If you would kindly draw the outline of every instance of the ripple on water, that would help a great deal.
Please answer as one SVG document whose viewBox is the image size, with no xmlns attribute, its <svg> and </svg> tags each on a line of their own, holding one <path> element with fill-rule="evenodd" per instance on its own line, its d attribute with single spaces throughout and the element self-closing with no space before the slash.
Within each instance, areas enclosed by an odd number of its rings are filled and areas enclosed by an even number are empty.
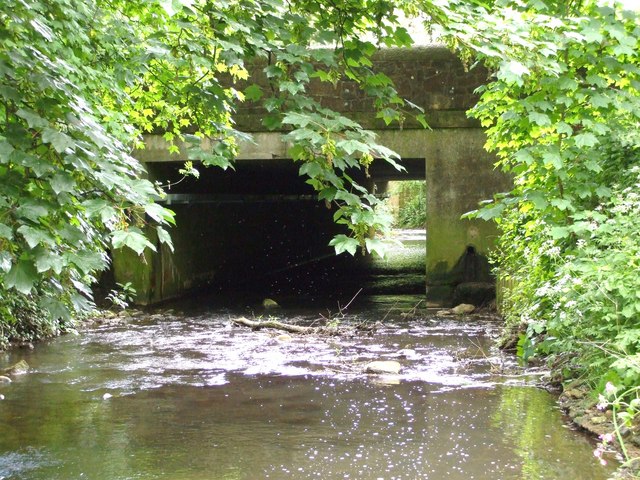
<svg viewBox="0 0 640 480">
<path fill-rule="evenodd" d="M 507 385 L 514 382 L 529 386 L 535 378 L 508 376 L 495 368 L 515 366 L 514 360 L 491 349 L 491 337 L 498 327 L 488 320 L 466 325 L 457 320 L 430 318 L 408 321 L 394 320 L 373 333 L 347 337 L 292 336 L 288 341 L 279 341 L 276 334 L 233 326 L 226 315 L 209 314 L 178 319 L 157 317 L 124 326 L 101 327 L 78 337 L 59 338 L 31 352 L 36 373 L 15 384 L 0 409 L 0 452 L 0 476 L 41 480 L 80 478 L 107 480 L 146 478 L 197 480 L 230 478 L 235 480 L 274 479 L 445 479 L 558 480 L 562 479 L 603 480 L 608 474 L 591 455 L 591 445 L 582 437 L 565 428 L 552 396 L 535 388 Z M 398 360 L 404 368 L 398 376 L 364 375 L 363 368 L 371 360 Z M 361 315 L 344 322 L 363 320 Z"/>
</svg>

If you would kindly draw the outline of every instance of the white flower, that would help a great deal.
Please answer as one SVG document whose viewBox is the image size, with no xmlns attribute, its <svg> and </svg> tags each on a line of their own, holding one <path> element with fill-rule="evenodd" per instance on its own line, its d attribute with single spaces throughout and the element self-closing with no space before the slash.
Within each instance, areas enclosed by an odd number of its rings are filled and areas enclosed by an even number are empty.
<svg viewBox="0 0 640 480">
<path fill-rule="evenodd" d="M 599 394 L 598 398 L 597 409 L 602 411 L 606 409 L 608 407 L 609 403 L 607 399 L 604 395 L 600 394 Z"/>
<path fill-rule="evenodd" d="M 617 391 L 617 387 L 614 386 L 611 382 L 607 382 L 607 383 L 605 386 L 605 392 L 609 395 L 614 395 Z"/>
</svg>

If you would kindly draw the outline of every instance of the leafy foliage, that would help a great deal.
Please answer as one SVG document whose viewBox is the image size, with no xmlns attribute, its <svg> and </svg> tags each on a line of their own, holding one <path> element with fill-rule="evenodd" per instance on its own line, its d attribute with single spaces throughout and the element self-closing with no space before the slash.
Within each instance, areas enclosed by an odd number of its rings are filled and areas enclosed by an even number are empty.
<svg viewBox="0 0 640 480">
<path fill-rule="evenodd" d="M 399 98 L 389 79 L 373 71 L 371 57 L 379 46 L 407 46 L 411 40 L 405 29 L 397 25 L 396 4 L 381 0 L 355 1 L 328 6 L 316 1 L 252 0 L 131 0 L 84 2 L 77 0 L 22 1 L 6 0 L 0 9 L 0 292 L 36 299 L 53 321 L 70 319 L 74 314 L 91 307 L 90 285 L 108 262 L 106 249 L 128 247 L 137 253 L 158 248 L 151 238 L 170 243 L 167 227 L 173 223 L 173 213 L 154 202 L 164 196 L 160 187 L 145 180 L 142 166 L 131 156 L 132 147 L 143 148 L 141 133 L 161 133 L 175 152 L 179 141 L 188 143 L 190 158 L 206 164 L 230 169 L 242 134 L 234 129 L 233 116 L 238 103 L 247 99 L 261 102 L 269 112 L 264 124 L 270 128 L 286 130 L 294 147 L 290 153 L 322 201 L 335 205 L 335 219 L 349 228 L 352 234 L 334 239 L 335 250 L 353 252 L 355 245 L 379 253 L 380 245 L 367 237 L 369 230 L 385 228 L 389 220 L 376 212 L 377 200 L 345 172 L 350 168 L 367 168 L 374 158 L 383 158 L 395 164 L 396 154 L 376 143 L 375 135 L 345 117 L 323 108 L 306 93 L 311 80 L 334 83 L 343 77 L 359 83 L 370 96 L 386 123 L 401 119 L 408 104 Z M 268 90 L 248 78 L 247 62 L 261 64 L 268 81 Z M 191 163 L 183 174 L 198 175 Z M 158 234 L 147 237 L 146 232 L 155 228 Z"/>
<path fill-rule="evenodd" d="M 8 291 L 0 299 L 0 349 L 6 348 L 10 341 L 27 342 L 37 339 L 50 337 L 72 329 L 71 323 L 60 319 L 55 319 L 32 298 L 17 292 Z"/>
<path fill-rule="evenodd" d="M 108 261 L 104 252 L 113 242 L 136 248 L 141 240 L 133 237 L 121 238 L 146 225 L 150 217 L 159 224 L 172 224 L 172 214 L 154 203 L 162 194 L 154 185 L 142 178 L 142 167 L 129 155 L 133 129 L 122 118 L 118 105 L 130 102 L 126 93 L 127 81 L 118 77 L 131 70 L 118 61 L 129 53 L 119 42 L 132 39 L 127 28 L 109 21 L 109 13 L 96 5 L 58 1 L 29 3 L 7 0 L 0 9 L 0 172 L 0 281 L 4 295 L 37 296 L 40 307 L 51 316 L 51 321 L 69 320 L 72 314 L 90 307 L 90 284 Z"/>
<path fill-rule="evenodd" d="M 640 105 L 640 60 L 637 54 L 640 30 L 637 13 L 589 1 L 574 5 L 567 2 L 536 2 L 469 7 L 464 14 L 454 14 L 449 29 L 452 43 L 467 49 L 469 57 L 482 58 L 495 72 L 494 80 L 479 90 L 483 97 L 471 113 L 488 129 L 487 147 L 498 154 L 497 166 L 514 176 L 514 190 L 497 197 L 474 215 L 488 219 L 495 218 L 502 232 L 495 258 L 501 278 L 518 286 L 509 291 L 504 310 L 511 324 L 528 324 L 527 336 L 520 341 L 521 352 L 551 354 L 567 376 L 585 375 L 596 385 L 611 377 L 628 386 L 640 383 L 637 365 L 639 320 L 638 283 L 634 270 L 638 262 L 638 188 Z"/>
<path fill-rule="evenodd" d="M 394 226 L 398 228 L 417 228 L 424 229 L 426 224 L 426 183 L 423 181 L 404 181 L 400 182 L 392 182 L 390 185 L 391 195 L 399 198 L 399 208 L 394 214 Z"/>
</svg>

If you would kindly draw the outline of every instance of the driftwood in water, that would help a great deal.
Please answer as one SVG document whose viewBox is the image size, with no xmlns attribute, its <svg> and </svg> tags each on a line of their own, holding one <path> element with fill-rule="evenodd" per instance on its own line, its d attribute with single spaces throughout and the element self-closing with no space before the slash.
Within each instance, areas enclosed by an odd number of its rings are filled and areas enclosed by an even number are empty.
<svg viewBox="0 0 640 480">
<path fill-rule="evenodd" d="M 351 336 L 361 332 L 373 333 L 379 325 L 377 322 L 372 324 L 364 322 L 356 324 L 351 324 L 347 326 L 330 325 L 316 326 L 303 326 L 281 322 L 276 320 L 266 320 L 258 321 L 250 320 L 245 317 L 233 318 L 232 323 L 248 327 L 254 330 L 269 328 L 284 331 L 289 333 L 300 334 L 334 335 Z"/>
<path fill-rule="evenodd" d="M 284 323 L 274 320 L 253 321 L 243 317 L 233 319 L 234 323 L 249 327 L 255 330 L 266 328 L 281 330 L 291 333 L 303 334 L 320 333 L 324 331 L 328 331 L 329 329 L 325 327 L 314 327 L 302 326 Z"/>
</svg>

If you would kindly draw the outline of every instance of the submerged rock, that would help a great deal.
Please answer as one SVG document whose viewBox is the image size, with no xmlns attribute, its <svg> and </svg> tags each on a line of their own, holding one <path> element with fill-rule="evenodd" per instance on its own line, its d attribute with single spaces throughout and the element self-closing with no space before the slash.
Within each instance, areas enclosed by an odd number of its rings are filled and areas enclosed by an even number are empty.
<svg viewBox="0 0 640 480">
<path fill-rule="evenodd" d="M 477 305 L 477 306 L 488 305 L 495 297 L 496 293 L 495 282 L 466 282 L 458 285 L 455 289 L 453 297 L 454 304 L 461 304 L 463 303 Z"/>
<path fill-rule="evenodd" d="M 399 373 L 402 367 L 400 363 L 396 361 L 373 361 L 366 365 L 365 369 L 365 373 L 378 374 L 395 374 Z"/>
<path fill-rule="evenodd" d="M 277 341 L 282 342 L 289 342 L 293 340 L 293 338 L 291 335 L 287 334 L 281 334 L 275 337 Z"/>
<path fill-rule="evenodd" d="M 384 374 L 381 374 L 373 376 L 371 381 L 375 384 L 382 386 L 386 386 L 399 385 L 400 383 L 400 379 L 398 375 Z"/>
<path fill-rule="evenodd" d="M 268 298 L 265 298 L 262 303 L 263 308 L 268 309 L 275 309 L 280 307 L 278 303 L 272 299 Z"/>
<path fill-rule="evenodd" d="M 468 304 L 464 304 L 464 303 L 458 305 L 451 310 L 452 313 L 456 315 L 463 315 L 472 313 L 475 309 L 476 308 L 474 305 Z"/>
<path fill-rule="evenodd" d="M 22 359 L 15 364 L 7 368 L 0 372 L 5 375 L 19 375 L 28 373 L 30 368 L 27 362 Z"/>
<path fill-rule="evenodd" d="M 0 384 L 7 384 L 12 382 L 12 380 L 8 377 L 4 376 L 0 376 Z"/>
<path fill-rule="evenodd" d="M 421 358 L 421 355 L 414 350 L 409 348 L 406 348 L 399 350 L 395 355 L 400 358 L 403 358 L 411 360 L 416 360 Z"/>
</svg>

